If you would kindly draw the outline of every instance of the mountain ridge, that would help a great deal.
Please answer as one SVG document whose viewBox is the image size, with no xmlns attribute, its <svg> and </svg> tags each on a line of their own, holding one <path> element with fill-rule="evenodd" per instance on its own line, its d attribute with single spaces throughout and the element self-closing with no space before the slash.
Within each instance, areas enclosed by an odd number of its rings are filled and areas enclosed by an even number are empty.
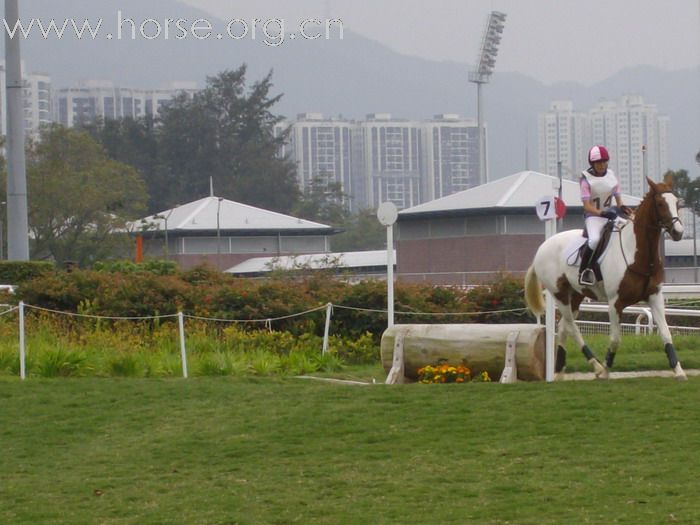
<svg viewBox="0 0 700 525">
<path fill-rule="evenodd" d="M 455 113 L 476 118 L 476 88 L 467 81 L 470 65 L 452 61 L 433 61 L 401 53 L 345 28 L 343 40 L 289 41 L 278 47 L 266 46 L 262 41 L 221 39 L 151 40 L 79 40 L 75 38 L 48 42 L 39 37 L 22 42 L 25 61 L 30 71 L 43 71 L 51 75 L 55 88 L 69 87 L 86 78 L 106 79 L 127 87 L 157 87 L 174 80 L 193 80 L 203 86 L 205 78 L 246 63 L 250 83 L 273 71 L 274 92 L 285 94 L 274 110 L 292 119 L 297 113 L 320 112 L 326 115 L 358 119 L 369 113 L 390 113 L 401 118 L 422 119 L 441 113 Z M 577 111 L 587 111 L 600 99 L 616 100 L 626 93 L 641 94 L 647 103 L 656 105 L 660 113 L 670 117 L 670 162 L 672 169 L 697 170 L 693 158 L 700 147 L 700 68 L 668 72 L 651 66 L 631 66 L 602 81 L 587 86 L 574 82 L 560 82 L 547 85 L 523 73 L 497 71 L 484 89 L 485 118 L 489 126 L 489 148 L 490 170 L 495 179 L 526 168 L 537 169 L 537 114 L 548 109 L 551 100 L 571 99 Z M 33 0 L 22 7 L 22 18 L 39 17 L 43 20 L 74 17 L 78 20 L 103 18 L 113 26 L 117 10 L 135 20 L 175 18 L 205 18 L 220 26 L 226 26 L 216 16 L 175 0 L 152 0 L 146 5 L 138 0 L 112 0 L 96 3 L 91 0 L 66 0 L 60 3 L 50 0 Z"/>
</svg>

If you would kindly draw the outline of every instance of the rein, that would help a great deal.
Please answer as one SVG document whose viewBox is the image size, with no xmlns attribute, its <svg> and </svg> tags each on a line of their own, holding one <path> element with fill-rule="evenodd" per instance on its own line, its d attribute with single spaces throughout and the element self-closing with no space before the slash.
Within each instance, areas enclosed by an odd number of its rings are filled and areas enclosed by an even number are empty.
<svg viewBox="0 0 700 525">
<path fill-rule="evenodd" d="M 636 269 L 633 267 L 634 261 L 631 265 L 627 258 L 624 250 L 624 246 L 622 242 L 622 230 L 626 227 L 628 222 L 618 229 L 619 239 L 621 251 L 627 269 L 636 274 L 646 278 L 648 281 L 656 270 L 656 261 L 650 261 L 648 271 L 646 273 Z M 652 206 L 656 217 L 656 225 L 645 224 L 644 227 L 656 231 L 664 230 L 670 235 L 674 225 L 677 222 L 683 224 L 679 217 L 673 217 L 669 225 L 664 224 L 660 219 L 656 206 Z M 659 195 L 666 193 L 674 193 L 671 191 L 659 192 Z M 636 221 L 632 218 L 628 220 L 633 223 Z"/>
</svg>

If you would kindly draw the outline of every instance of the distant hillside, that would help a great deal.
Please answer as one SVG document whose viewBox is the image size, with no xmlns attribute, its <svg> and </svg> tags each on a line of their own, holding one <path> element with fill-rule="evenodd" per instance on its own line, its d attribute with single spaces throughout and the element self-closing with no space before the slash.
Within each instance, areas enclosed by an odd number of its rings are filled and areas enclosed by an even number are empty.
<svg viewBox="0 0 700 525">
<path fill-rule="evenodd" d="M 438 113 L 456 113 L 474 117 L 476 113 L 476 88 L 467 82 L 468 65 L 431 61 L 403 55 L 346 29 L 344 40 L 290 41 L 279 47 L 268 47 L 259 41 L 222 39 L 195 40 L 100 40 L 68 38 L 48 43 L 40 37 L 24 43 L 25 60 L 31 70 L 52 74 L 56 88 L 69 86 L 84 78 L 108 79 L 125 86 L 156 86 L 172 80 L 194 80 L 203 85 L 205 77 L 246 62 L 250 67 L 249 80 L 254 81 L 273 68 L 276 88 L 285 95 L 276 111 L 291 117 L 300 112 L 314 111 L 354 118 L 373 112 L 387 112 L 407 118 L 426 118 Z M 589 88 L 575 83 L 545 85 L 524 75 L 498 71 L 484 90 L 486 118 L 489 124 L 491 174 L 496 179 L 524 168 L 529 143 L 529 168 L 537 168 L 537 114 L 546 109 L 553 99 L 572 99 L 579 110 L 586 110 L 600 98 L 616 99 L 625 93 L 639 93 L 671 118 L 671 164 L 674 169 L 687 168 L 697 171 L 693 159 L 700 146 L 700 69 L 670 72 L 648 67 L 633 67 Z M 214 22 L 215 17 L 174 0 L 106 0 L 98 2 L 91 0 L 33 0 L 22 4 L 22 18 L 62 19 L 66 17 L 104 19 L 105 33 L 116 28 L 117 9 L 134 20 L 176 18 L 206 18 Z"/>
</svg>

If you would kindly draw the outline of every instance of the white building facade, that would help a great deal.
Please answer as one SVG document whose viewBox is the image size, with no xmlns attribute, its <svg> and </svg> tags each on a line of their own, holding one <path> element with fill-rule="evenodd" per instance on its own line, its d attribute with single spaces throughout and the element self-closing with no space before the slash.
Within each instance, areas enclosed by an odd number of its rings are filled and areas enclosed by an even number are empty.
<svg viewBox="0 0 700 525">
<path fill-rule="evenodd" d="M 98 118 L 108 119 L 133 118 L 138 118 L 146 116 L 157 116 L 163 105 L 176 96 L 183 93 L 193 96 L 197 91 L 196 83 L 185 82 L 175 83 L 161 89 L 135 89 L 115 86 L 111 81 L 88 80 L 80 83 L 78 86 L 56 90 L 54 104 L 54 121 L 70 128 L 81 123 L 93 122 Z"/>
<path fill-rule="evenodd" d="M 476 121 L 461 119 L 457 114 L 445 114 L 435 116 L 433 120 L 424 123 L 425 145 L 425 183 L 424 190 L 421 196 L 421 202 L 425 202 L 471 188 L 479 185 L 479 160 L 478 125 Z"/>
<path fill-rule="evenodd" d="M 52 123 L 52 84 L 50 75 L 39 73 L 25 73 L 24 61 L 22 64 L 22 74 L 24 82 L 23 99 L 24 122 L 26 135 L 37 139 L 41 127 Z M 6 74 L 4 61 L 0 65 L 0 134 L 7 135 L 7 127 Z"/>
<path fill-rule="evenodd" d="M 391 201 L 400 209 L 406 208 L 478 185 L 479 175 L 478 142 L 478 127 L 476 121 L 462 118 L 455 114 L 437 115 L 434 119 L 422 121 L 395 118 L 387 113 L 371 114 L 361 121 L 325 117 L 318 113 L 299 114 L 295 122 L 278 124 L 275 129 L 277 136 L 287 129 L 288 139 L 279 154 L 289 156 L 296 165 L 300 190 L 305 191 L 314 180 L 338 183 L 349 198 L 349 207 L 353 210 L 376 208 L 383 202 Z"/>
<path fill-rule="evenodd" d="M 352 176 L 353 164 L 353 139 L 356 134 L 357 127 L 354 122 L 341 119 L 328 119 L 318 113 L 299 114 L 293 125 L 282 123 L 277 126 L 277 133 L 290 127 L 288 140 L 284 147 L 283 154 L 288 154 L 295 160 L 299 187 L 302 192 L 308 191 L 317 182 L 324 184 L 337 183 L 345 195 L 354 195 L 358 192 Z"/>
<path fill-rule="evenodd" d="M 610 166 L 617 174 L 623 192 L 640 197 L 646 190 L 644 175 L 658 181 L 668 169 L 668 146 L 669 118 L 659 114 L 656 106 L 645 103 L 642 97 L 637 95 L 625 95 L 618 102 L 601 101 L 586 113 L 575 112 L 571 102 L 561 101 L 552 103 L 549 111 L 540 115 L 538 124 L 539 142 L 539 168 L 545 173 L 557 175 L 558 162 L 562 163 L 563 177 L 575 178 L 581 170 L 587 167 L 587 151 L 593 145 L 599 144 L 607 146 L 611 156 Z"/>
</svg>

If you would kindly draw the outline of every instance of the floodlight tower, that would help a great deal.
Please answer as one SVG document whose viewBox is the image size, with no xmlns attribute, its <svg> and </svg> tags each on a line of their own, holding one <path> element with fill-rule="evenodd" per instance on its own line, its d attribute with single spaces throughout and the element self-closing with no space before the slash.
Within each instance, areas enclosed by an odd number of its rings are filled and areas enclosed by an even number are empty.
<svg viewBox="0 0 700 525">
<path fill-rule="evenodd" d="M 483 117 L 482 85 L 488 83 L 494 70 L 499 46 L 507 14 L 493 10 L 489 15 L 483 37 L 479 55 L 475 69 L 469 73 L 469 82 L 477 84 L 477 108 L 478 130 L 479 167 L 480 171 L 479 184 L 484 184 L 489 180 L 485 148 L 485 135 Z"/>
</svg>

